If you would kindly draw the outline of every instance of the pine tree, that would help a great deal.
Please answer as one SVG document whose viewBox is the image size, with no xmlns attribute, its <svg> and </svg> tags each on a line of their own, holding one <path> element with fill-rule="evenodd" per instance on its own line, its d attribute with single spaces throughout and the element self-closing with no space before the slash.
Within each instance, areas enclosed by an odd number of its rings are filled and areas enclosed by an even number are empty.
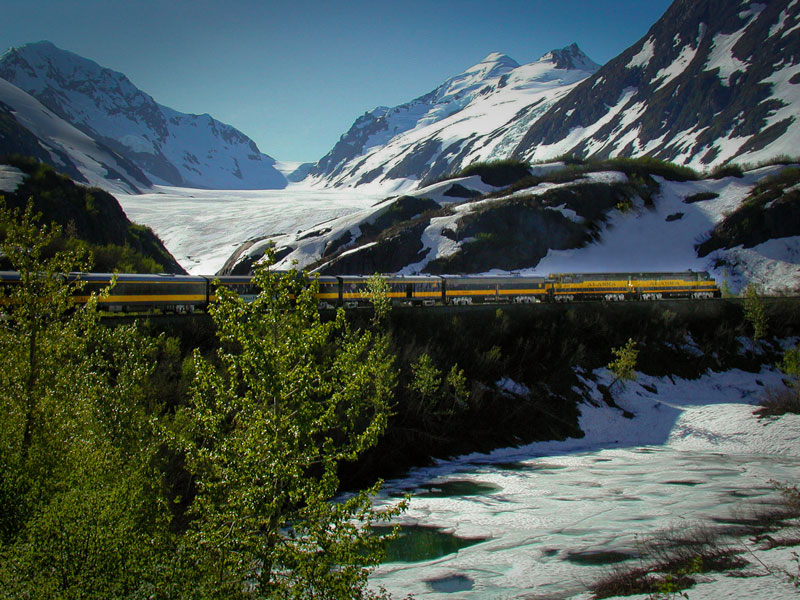
<svg viewBox="0 0 800 600">
<path fill-rule="evenodd" d="M 753 331 L 752 338 L 754 342 L 763 338 L 766 334 L 768 321 L 764 306 L 758 294 L 758 290 L 753 283 L 747 285 L 744 291 L 744 314 L 747 321 L 751 324 Z"/>
<path fill-rule="evenodd" d="M 636 342 L 631 339 L 629 339 L 624 347 L 612 349 L 612 353 L 616 358 L 606 366 L 616 377 L 609 386 L 609 388 L 617 382 L 624 382 L 636 380 L 636 364 L 639 352 L 636 348 Z"/>
</svg>

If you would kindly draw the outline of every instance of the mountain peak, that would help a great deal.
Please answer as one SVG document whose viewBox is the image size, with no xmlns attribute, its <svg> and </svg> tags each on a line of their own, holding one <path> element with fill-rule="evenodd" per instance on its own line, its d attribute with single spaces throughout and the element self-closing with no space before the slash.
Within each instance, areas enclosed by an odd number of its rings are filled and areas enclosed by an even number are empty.
<svg viewBox="0 0 800 600">
<path fill-rule="evenodd" d="M 487 80 L 495 77 L 499 77 L 519 67 L 519 63 L 507 55 L 493 51 L 478 63 L 471 66 L 463 73 L 450 79 L 451 84 L 456 81 L 461 85 L 468 79 Z"/>
<path fill-rule="evenodd" d="M 52 42 L 45 40 L 24 44 L 21 46 L 10 46 L 4 53 L 0 55 L 2 57 L 18 54 L 25 51 L 27 49 L 38 49 L 50 51 L 55 50 L 59 50 Z"/>
<path fill-rule="evenodd" d="M 214 120 L 209 114 L 184 114 L 159 104 L 150 96 L 136 87 L 126 76 L 72 52 L 59 48 L 49 41 L 41 41 L 10 49 L 0 57 L 0 77 L 35 98 L 56 115 L 91 139 L 97 141 L 142 170 L 150 181 L 163 184 L 222 189 L 258 189 L 284 187 L 287 180 L 271 166 L 275 160 L 259 151 L 255 143 L 237 129 Z"/>
<path fill-rule="evenodd" d="M 551 50 L 540 58 L 540 62 L 553 62 L 556 69 L 574 70 L 595 71 L 601 66 L 589 58 L 578 46 L 576 43 L 572 44 L 563 48 Z"/>
<path fill-rule="evenodd" d="M 0 58 L 4 58 L 13 55 L 30 58 L 35 57 L 48 57 L 52 58 L 57 57 L 83 63 L 90 63 L 96 66 L 98 65 L 92 61 L 74 53 L 60 48 L 53 43 L 47 40 L 42 40 L 37 42 L 27 43 L 17 47 L 11 46 Z"/>
<path fill-rule="evenodd" d="M 479 64 L 496 64 L 513 68 L 520 66 L 514 59 L 505 54 L 497 52 L 492 52 L 485 57 Z"/>
</svg>

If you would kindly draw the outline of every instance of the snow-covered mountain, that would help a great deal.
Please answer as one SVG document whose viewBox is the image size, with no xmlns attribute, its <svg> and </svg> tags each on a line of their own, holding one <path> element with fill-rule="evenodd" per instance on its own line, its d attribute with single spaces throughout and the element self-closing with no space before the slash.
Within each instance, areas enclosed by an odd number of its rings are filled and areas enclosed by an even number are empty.
<svg viewBox="0 0 800 600">
<path fill-rule="evenodd" d="M 513 154 L 523 160 L 545 160 L 567 153 L 589 156 L 632 156 L 649 155 L 699 168 L 717 165 L 727 161 L 756 162 L 782 154 L 797 155 L 800 129 L 800 5 L 797 0 L 741 1 L 695 0 L 676 0 L 642 39 L 572 90 L 531 126 Z"/>
<path fill-rule="evenodd" d="M 533 63 L 520 65 L 508 56 L 494 53 L 464 72 L 449 79 L 431 92 L 412 101 L 392 108 L 378 107 L 360 116 L 329 153 L 311 169 L 307 181 L 323 185 L 348 186 L 371 184 L 383 187 L 408 188 L 421 181 L 428 182 L 476 161 L 508 157 L 533 122 L 547 111 L 549 107 L 599 67 L 574 44 L 566 48 L 549 52 Z"/>
<path fill-rule="evenodd" d="M 113 192 L 137 192 L 142 188 L 150 187 L 151 183 L 137 166 L 110 148 L 98 142 L 59 117 L 30 95 L 5 80 L 0 80 L 0 154 L 18 154 L 30 156 L 52 165 L 78 182 L 107 189 Z"/>
<path fill-rule="evenodd" d="M 197 115 L 184 114 L 157 103 L 147 94 L 138 89 L 122 74 L 108 69 L 68 51 L 62 50 L 47 41 L 10 49 L 0 57 L 0 77 L 35 97 L 51 111 L 102 145 L 113 150 L 141 168 L 152 182 L 180 186 L 219 189 L 250 189 L 281 188 L 286 185 L 286 178 L 274 168 L 274 159 L 260 152 L 253 141 L 235 128 L 217 121 L 207 114 Z"/>
</svg>

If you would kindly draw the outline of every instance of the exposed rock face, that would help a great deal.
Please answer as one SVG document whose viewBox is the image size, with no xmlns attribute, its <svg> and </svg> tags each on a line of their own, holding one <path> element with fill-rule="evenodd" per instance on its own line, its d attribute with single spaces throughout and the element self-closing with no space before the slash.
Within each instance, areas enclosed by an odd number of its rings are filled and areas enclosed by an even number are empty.
<svg viewBox="0 0 800 600">
<path fill-rule="evenodd" d="M 252 140 L 236 129 L 206 115 L 193 115 L 181 113 L 156 103 L 151 97 L 134 86 L 123 74 L 110 70 L 77 55 L 60 49 L 48 42 L 38 42 L 9 50 L 0 57 L 0 76 L 35 97 L 53 112 L 98 142 L 117 152 L 139 166 L 156 182 L 182 186 L 224 189 L 256 189 L 285 187 L 287 181 L 273 166 L 274 160 L 260 151 Z"/>
<path fill-rule="evenodd" d="M 444 231 L 443 235 L 462 241 L 457 252 L 445 258 L 430 261 L 423 271 L 430 273 L 481 273 L 492 269 L 515 270 L 534 266 L 552 250 L 562 250 L 580 247 L 592 241 L 609 210 L 632 195 L 634 188 L 628 184 L 615 184 L 579 183 L 573 186 L 553 189 L 540 195 L 509 197 L 464 214 L 456 223 L 455 231 Z"/>
<path fill-rule="evenodd" d="M 330 275 L 341 274 L 353 274 L 392 273 L 400 271 L 407 265 L 423 259 L 427 253 L 420 238 L 423 232 L 428 225 L 429 221 L 421 221 L 385 237 L 378 243 L 362 247 L 355 251 L 340 256 L 325 264 L 320 270 L 320 274 Z"/>
<path fill-rule="evenodd" d="M 720 2 L 716 0 L 677 0 L 641 40 L 596 72 L 549 109 L 546 114 L 532 124 L 513 154 L 523 160 L 547 159 L 566 153 L 596 157 L 648 155 L 701 168 L 730 160 L 757 161 L 783 153 L 795 154 L 800 132 L 797 116 L 800 112 L 800 3 L 787 0 L 765 2 Z"/>
</svg>

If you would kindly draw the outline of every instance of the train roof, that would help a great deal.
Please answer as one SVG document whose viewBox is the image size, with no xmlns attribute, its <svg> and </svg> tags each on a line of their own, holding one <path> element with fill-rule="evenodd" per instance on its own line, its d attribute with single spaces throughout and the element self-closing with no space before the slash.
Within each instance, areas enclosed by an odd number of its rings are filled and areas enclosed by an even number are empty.
<svg viewBox="0 0 800 600">
<path fill-rule="evenodd" d="M 119 282 L 173 282 L 177 281 L 186 282 L 204 282 L 205 278 L 201 276 L 162 274 L 142 274 L 120 273 L 115 275 Z M 70 272 L 64 276 L 71 280 L 79 280 L 89 282 L 110 282 L 115 274 L 107 273 Z M 19 281 L 20 277 L 19 273 L 15 271 L 0 271 L 0 280 L 9 281 Z"/>
<path fill-rule="evenodd" d="M 402 275 L 382 274 L 380 275 L 386 282 L 396 282 L 400 281 L 409 282 L 426 282 L 426 283 L 442 281 L 442 277 L 435 275 Z M 341 275 L 337 277 L 345 282 L 361 282 L 369 280 L 372 276 L 356 275 Z"/>
<path fill-rule="evenodd" d="M 517 281 L 543 281 L 547 278 L 542 275 L 530 275 L 511 274 L 507 275 L 470 275 L 444 276 L 443 278 L 447 280 L 465 280 L 473 282 L 486 282 L 490 281 L 505 282 L 512 280 Z"/>
<path fill-rule="evenodd" d="M 555 279 L 567 277 L 595 279 L 617 279 L 630 277 L 635 279 L 668 278 L 710 278 L 708 271 L 697 271 L 687 270 L 685 271 L 662 271 L 640 272 L 608 272 L 588 273 L 584 272 L 566 273 L 551 273 L 547 277 L 551 279 Z"/>
<path fill-rule="evenodd" d="M 206 278 L 202 276 L 169 274 L 165 273 L 152 274 L 117 273 L 116 276 L 117 282 L 133 282 L 152 283 L 181 282 L 185 283 L 192 282 L 200 283 L 206 281 Z M 90 282 L 110 282 L 115 275 L 115 273 L 100 273 L 70 272 L 68 275 L 70 279 L 80 280 Z"/>
</svg>

